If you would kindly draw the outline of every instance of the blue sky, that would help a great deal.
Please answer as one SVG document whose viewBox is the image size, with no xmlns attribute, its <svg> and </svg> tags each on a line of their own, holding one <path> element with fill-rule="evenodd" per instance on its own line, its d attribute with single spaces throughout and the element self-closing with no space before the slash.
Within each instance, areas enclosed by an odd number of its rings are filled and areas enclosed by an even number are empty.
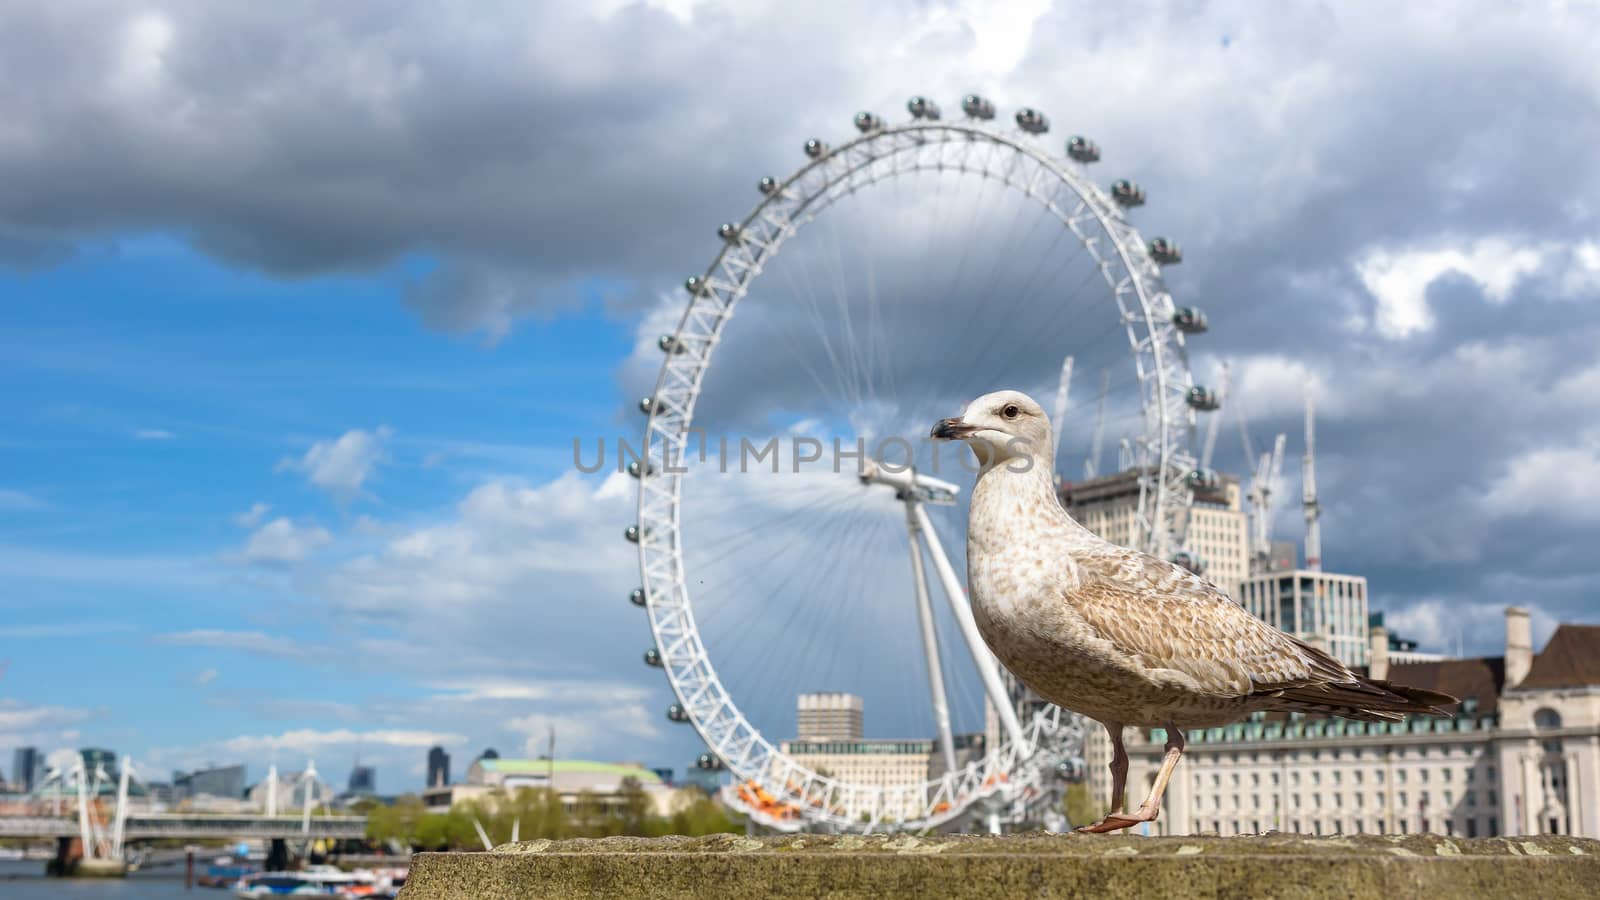
<svg viewBox="0 0 1600 900">
<path fill-rule="evenodd" d="M 363 275 L 278 279 L 219 265 L 172 236 L 132 235 L 86 247 L 66 266 L 7 274 L 0 282 L 6 325 L 0 349 L 0 381 L 9 386 L 0 402 L 0 576 L 4 581 L 5 696 L 31 706 L 64 708 L 58 719 L 86 741 L 129 751 L 203 744 L 219 735 L 249 734 L 285 718 L 262 710 L 261 701 L 289 698 L 350 704 L 365 696 L 425 693 L 418 673 L 371 658 L 343 666 L 313 597 L 294 589 L 292 566 L 351 555 L 381 539 L 381 528 L 401 528 L 447 509 L 474 485 L 496 478 L 545 482 L 570 467 L 571 435 L 612 430 L 622 407 L 612 369 L 631 346 L 628 327 L 601 312 L 597 297 L 583 313 L 525 325 L 498 342 L 432 332 L 394 298 L 432 264 L 406 259 Z M 366 436 L 348 455 L 303 466 L 309 450 L 349 435 Z M 250 546 L 274 522 L 287 522 L 286 541 Z M 330 647 L 332 658 L 314 665 L 299 657 L 300 648 Z M 338 724 L 339 715 L 294 717 L 312 727 Z M 261 636 L 257 649 L 223 638 L 221 634 Z M 380 620 L 360 629 L 368 636 L 386 633 Z"/>
<path fill-rule="evenodd" d="M 112 1 L 18 7 L 0 38 L 0 147 L 0 662 L 0 747 L 105 745 L 131 754 L 151 778 L 209 762 L 297 768 L 309 756 L 338 783 L 359 753 L 386 792 L 418 787 L 428 746 L 445 744 L 460 771 L 481 748 L 535 753 L 553 727 L 560 754 L 682 767 L 701 750 L 692 732 L 666 723 L 667 684 L 638 661 L 649 631 L 625 598 L 639 574 L 620 530 L 634 518 L 631 480 L 570 471 L 572 437 L 637 434 L 635 404 L 661 365 L 655 342 L 682 310 L 681 282 L 716 252 L 715 228 L 755 203 L 757 178 L 794 171 L 805 139 L 846 140 L 858 109 L 899 120 L 912 93 L 937 98 L 950 116 L 971 90 L 1052 116 L 1048 146 L 1081 132 L 1104 148 L 1092 178 L 1136 177 L 1150 195 L 1135 224 L 1180 240 L 1187 258 L 1166 279 L 1176 299 L 1206 308 L 1214 328 L 1190 352 L 1201 379 L 1230 359 L 1258 446 L 1287 431 L 1292 497 L 1303 385 L 1317 392 L 1325 554 L 1330 567 L 1366 575 L 1391 624 L 1432 648 L 1497 653 L 1506 603 L 1531 606 L 1539 641 L 1560 621 L 1600 621 L 1592 549 L 1600 539 L 1600 206 L 1600 84 L 1594 11 L 1550 5 L 1341 3 L 1293 10 L 1248 3 L 913 2 L 815 7 L 773 2 L 481 3 L 470 18 L 433 4 L 279 2 L 259 9 L 177 0 L 131 7 Z M 973 292 L 931 290 L 967 250 L 1011 233 L 1006 220 L 963 216 L 925 204 L 859 206 L 844 250 L 881 262 L 881 292 L 917 303 L 891 355 L 938 379 L 952 321 L 998 336 L 1034 329 L 967 315 L 1012 287 L 1011 266 Z M 832 630 L 869 642 L 903 616 L 900 558 L 882 565 L 881 607 L 832 591 L 794 635 L 758 604 L 721 623 L 740 691 L 778 731 L 805 676 L 760 668 Z M 799 307 L 756 297 L 717 359 L 721 410 L 801 413 L 807 385 L 759 333 Z M 849 643 L 833 665 L 882 664 L 869 730 L 912 730 L 919 672 Z M 791 563 L 868 545 L 843 528 L 792 544 Z M 1242 462 L 1229 422 L 1217 458 L 1226 470 Z M 826 260 L 827 245 L 797 243 L 786 260 Z M 827 587 L 827 566 L 800 566 L 797 584 Z M 947 379 L 916 398 L 945 412 Z M 1283 506 L 1278 533 L 1297 538 L 1296 510 Z M 1078 351 L 1092 393 L 1094 344 Z M 987 368 L 1006 372 L 1003 340 Z"/>
</svg>

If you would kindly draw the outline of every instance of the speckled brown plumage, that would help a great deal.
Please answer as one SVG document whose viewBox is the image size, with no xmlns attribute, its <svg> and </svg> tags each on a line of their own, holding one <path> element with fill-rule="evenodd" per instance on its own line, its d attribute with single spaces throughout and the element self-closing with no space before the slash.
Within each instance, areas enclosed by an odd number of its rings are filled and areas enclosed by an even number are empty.
<svg viewBox="0 0 1600 900">
<path fill-rule="evenodd" d="M 1398 719 L 1408 712 L 1444 714 L 1453 697 L 1362 678 L 1329 655 L 1263 623 L 1206 581 L 1177 565 L 1101 539 L 1074 521 L 1055 498 L 1051 430 L 1042 409 L 1028 396 L 1007 390 L 973 400 L 962 417 L 941 422 L 933 435 L 967 441 L 982 463 L 970 506 L 967 555 L 973 613 L 988 647 L 1021 681 L 1045 699 L 1106 724 L 1119 749 L 1121 728 L 1127 725 L 1180 729 L 1226 724 L 1257 710 L 1290 710 L 1367 719 Z M 1183 743 L 1175 736 L 1174 764 Z"/>
</svg>

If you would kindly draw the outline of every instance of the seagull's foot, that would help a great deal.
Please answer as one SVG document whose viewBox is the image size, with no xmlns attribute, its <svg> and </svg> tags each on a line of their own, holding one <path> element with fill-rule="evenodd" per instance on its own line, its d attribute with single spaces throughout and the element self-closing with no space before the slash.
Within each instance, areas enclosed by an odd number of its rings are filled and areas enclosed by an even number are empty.
<svg viewBox="0 0 1600 900">
<path fill-rule="evenodd" d="M 1115 812 L 1109 813 L 1099 822 L 1077 828 L 1075 832 L 1086 833 L 1107 833 L 1124 829 L 1146 822 L 1154 821 L 1159 813 L 1159 808 L 1147 809 L 1143 807 L 1133 813 Z"/>
</svg>

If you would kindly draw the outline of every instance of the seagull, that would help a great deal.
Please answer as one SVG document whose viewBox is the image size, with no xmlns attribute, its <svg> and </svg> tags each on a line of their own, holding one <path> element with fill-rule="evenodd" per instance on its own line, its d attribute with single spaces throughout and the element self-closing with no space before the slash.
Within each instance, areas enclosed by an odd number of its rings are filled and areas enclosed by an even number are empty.
<svg viewBox="0 0 1600 900">
<path fill-rule="evenodd" d="M 1184 750 L 1184 729 L 1221 726 L 1260 711 L 1289 711 L 1373 721 L 1396 721 L 1411 713 L 1448 716 L 1455 697 L 1361 676 L 1327 653 L 1264 623 L 1208 582 L 1171 562 L 1103 540 L 1075 521 L 1060 504 L 1054 486 L 1052 429 L 1042 408 L 1026 394 L 1004 390 L 976 398 L 960 417 L 943 419 L 932 429 L 931 438 L 965 442 L 978 458 L 979 472 L 971 497 L 966 551 L 973 616 L 989 649 L 1023 684 L 1050 702 L 1102 723 L 1112 739 L 1112 806 L 1105 818 L 1078 830 L 1105 833 L 1156 820 L 1164 790 Z M 1123 812 L 1128 758 L 1121 736 L 1126 726 L 1166 729 L 1165 757 L 1147 798 L 1134 812 Z"/>
</svg>

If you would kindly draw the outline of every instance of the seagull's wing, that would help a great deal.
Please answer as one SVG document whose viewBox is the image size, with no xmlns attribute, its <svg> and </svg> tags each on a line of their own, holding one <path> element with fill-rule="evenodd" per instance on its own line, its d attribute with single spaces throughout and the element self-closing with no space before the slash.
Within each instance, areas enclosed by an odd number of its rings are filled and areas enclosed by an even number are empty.
<svg viewBox="0 0 1600 900">
<path fill-rule="evenodd" d="M 1075 557 L 1080 572 L 1079 588 L 1073 591 L 1073 605 L 1085 622 L 1119 653 L 1142 663 L 1148 677 L 1211 696 L 1259 698 L 1262 707 L 1379 720 L 1393 720 L 1408 712 L 1444 715 L 1455 697 L 1361 677 L 1326 653 L 1266 624 L 1192 572 L 1155 557 L 1123 548 L 1109 547 L 1104 551 Z"/>
<path fill-rule="evenodd" d="M 1107 548 L 1104 552 L 1073 557 L 1081 573 L 1079 587 L 1073 591 L 1073 604 L 1086 623 L 1120 652 L 1138 660 L 1148 670 L 1166 670 L 1194 681 L 1190 689 L 1206 694 L 1229 697 L 1330 682 L 1354 682 L 1355 675 L 1331 657 L 1262 622 L 1213 586 L 1183 568 L 1149 555 L 1122 548 Z"/>
</svg>

